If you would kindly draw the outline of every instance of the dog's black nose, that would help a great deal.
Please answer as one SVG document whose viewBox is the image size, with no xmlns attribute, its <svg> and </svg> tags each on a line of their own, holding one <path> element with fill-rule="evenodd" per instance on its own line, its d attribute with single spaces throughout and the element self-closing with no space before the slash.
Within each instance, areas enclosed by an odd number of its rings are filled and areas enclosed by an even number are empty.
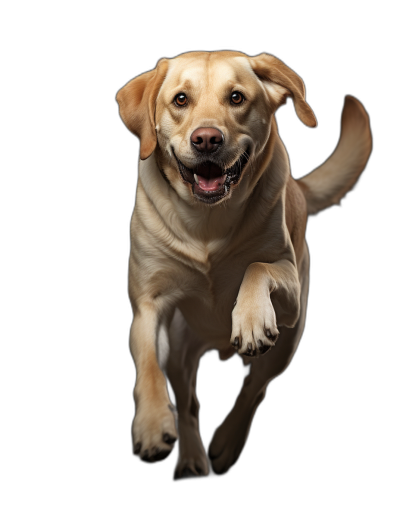
<svg viewBox="0 0 400 531">
<path fill-rule="evenodd" d="M 214 152 L 223 144 L 224 138 L 222 132 L 215 128 L 197 128 L 192 134 L 190 138 L 193 146 L 200 152 L 210 153 Z"/>
</svg>

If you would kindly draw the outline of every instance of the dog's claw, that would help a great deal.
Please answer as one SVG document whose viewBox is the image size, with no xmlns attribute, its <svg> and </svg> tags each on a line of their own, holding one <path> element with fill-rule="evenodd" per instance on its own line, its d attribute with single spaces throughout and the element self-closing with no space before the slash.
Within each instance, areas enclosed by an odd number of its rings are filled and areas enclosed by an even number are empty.
<svg viewBox="0 0 400 531">
<path fill-rule="evenodd" d="M 169 455 L 171 450 L 167 449 L 164 449 L 157 447 L 154 450 L 153 448 L 152 461 L 150 462 L 156 462 L 160 461 L 164 459 Z"/>
<path fill-rule="evenodd" d="M 134 454 L 136 455 L 140 453 L 141 447 L 141 443 L 139 442 L 134 445 Z"/>
<path fill-rule="evenodd" d="M 152 447 L 150 452 L 146 449 L 142 456 L 142 460 L 149 463 L 153 463 L 164 459 L 170 454 L 170 450 L 166 449 L 162 449 L 158 447 Z"/>
<path fill-rule="evenodd" d="M 168 444 L 173 444 L 177 439 L 176 437 L 172 436 L 168 433 L 164 433 L 163 436 L 163 441 Z"/>
<path fill-rule="evenodd" d="M 264 331 L 266 336 L 273 342 L 275 343 L 279 335 L 279 333 L 274 335 L 275 334 L 272 334 L 271 330 L 264 327 Z"/>
<path fill-rule="evenodd" d="M 195 464 L 195 469 L 198 474 L 199 475 L 203 475 L 204 473 L 203 469 L 200 466 L 196 465 Z"/>
</svg>

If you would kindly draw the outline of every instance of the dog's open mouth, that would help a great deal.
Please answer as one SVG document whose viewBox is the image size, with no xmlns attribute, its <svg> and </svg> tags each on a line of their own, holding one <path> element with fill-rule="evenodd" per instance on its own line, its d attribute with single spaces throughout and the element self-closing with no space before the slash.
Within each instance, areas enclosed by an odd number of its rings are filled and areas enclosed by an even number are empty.
<svg viewBox="0 0 400 531">
<path fill-rule="evenodd" d="M 214 162 L 210 161 L 203 162 L 192 169 L 185 166 L 175 155 L 181 175 L 184 181 L 191 184 L 193 195 L 200 200 L 207 203 L 215 203 L 219 201 L 229 193 L 231 185 L 238 183 L 244 168 L 249 158 L 249 154 L 247 149 L 230 168 L 225 168 Z"/>
</svg>

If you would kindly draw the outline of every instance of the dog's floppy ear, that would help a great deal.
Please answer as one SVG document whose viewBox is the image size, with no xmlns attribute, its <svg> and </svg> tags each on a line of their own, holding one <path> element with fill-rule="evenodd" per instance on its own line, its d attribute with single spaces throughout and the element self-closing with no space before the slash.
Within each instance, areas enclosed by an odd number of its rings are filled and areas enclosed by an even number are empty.
<svg viewBox="0 0 400 531">
<path fill-rule="evenodd" d="M 127 128 L 140 139 L 140 157 L 143 161 L 152 154 L 157 144 L 157 139 L 155 125 L 155 113 L 156 101 L 159 91 L 167 73 L 168 67 L 168 59 L 160 59 L 157 64 L 156 68 L 137 77 L 128 82 L 124 87 L 120 89 L 116 96 L 119 107 L 120 115 Z"/>
<path fill-rule="evenodd" d="M 288 96 L 292 97 L 297 115 L 304 124 L 310 127 L 315 127 L 317 123 L 315 116 L 312 110 L 305 100 L 305 89 L 303 81 L 297 74 L 281 61 L 275 57 L 265 53 L 249 58 L 250 63 L 254 72 L 264 84 L 269 95 L 277 106 L 276 108 L 285 103 Z"/>
</svg>

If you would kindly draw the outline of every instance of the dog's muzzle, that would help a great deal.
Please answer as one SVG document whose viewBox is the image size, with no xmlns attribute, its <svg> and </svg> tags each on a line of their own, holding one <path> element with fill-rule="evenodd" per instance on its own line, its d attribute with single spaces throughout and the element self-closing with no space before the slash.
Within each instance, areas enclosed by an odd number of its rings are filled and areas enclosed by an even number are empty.
<svg viewBox="0 0 400 531">
<path fill-rule="evenodd" d="M 206 203 L 212 204 L 219 201 L 228 195 L 231 186 L 238 183 L 242 174 L 244 168 L 249 158 L 249 153 L 247 149 L 237 160 L 234 164 L 227 169 L 214 162 L 209 160 L 201 163 L 192 169 L 185 166 L 174 153 L 182 177 L 184 181 L 192 185 L 192 193 L 198 199 Z"/>
</svg>

